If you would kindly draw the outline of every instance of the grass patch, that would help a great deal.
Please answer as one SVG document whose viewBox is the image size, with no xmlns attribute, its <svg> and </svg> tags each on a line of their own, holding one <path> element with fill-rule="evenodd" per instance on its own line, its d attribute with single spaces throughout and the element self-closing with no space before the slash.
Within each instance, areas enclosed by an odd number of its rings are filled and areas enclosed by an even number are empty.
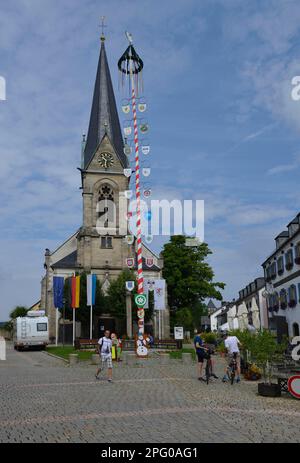
<svg viewBox="0 0 300 463">
<path fill-rule="evenodd" d="M 169 351 L 170 358 L 175 359 L 181 359 L 183 353 L 191 353 L 192 355 L 192 359 L 195 360 L 196 356 L 195 350 L 192 348 L 182 348 L 184 349 L 173 351 Z"/>
<path fill-rule="evenodd" d="M 69 359 L 69 354 L 78 354 L 79 358 L 79 360 L 90 360 L 92 355 L 92 354 L 96 353 L 93 351 L 75 350 L 73 346 L 64 346 L 66 347 L 58 346 L 48 346 L 47 348 L 47 352 L 48 352 L 64 359 Z"/>
</svg>

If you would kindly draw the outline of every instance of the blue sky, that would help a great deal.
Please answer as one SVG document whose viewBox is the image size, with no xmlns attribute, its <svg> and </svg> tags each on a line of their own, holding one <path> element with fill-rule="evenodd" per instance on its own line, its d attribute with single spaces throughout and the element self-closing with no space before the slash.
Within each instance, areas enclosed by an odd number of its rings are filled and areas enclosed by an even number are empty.
<svg viewBox="0 0 300 463">
<path fill-rule="evenodd" d="M 205 238 L 214 253 L 211 259 L 217 280 L 226 282 L 225 299 L 236 297 L 238 290 L 262 273 L 260 264 L 274 247 L 274 237 L 300 209 L 299 170 L 300 103 L 291 99 L 291 78 L 300 74 L 300 4 L 296 1 L 182 0 L 146 1 L 113 0 L 109 2 L 89 0 L 14 0 L 0 6 L 0 75 L 7 79 L 7 101 L 0 101 L 0 184 L 1 192 L 0 215 L 1 226 L 0 245 L 0 320 L 6 319 L 9 311 L 16 304 L 30 305 L 39 299 L 44 248 L 53 249 L 81 225 L 81 197 L 79 172 L 81 134 L 87 130 L 94 82 L 99 51 L 100 15 L 107 17 L 106 47 L 117 99 L 120 104 L 122 95 L 118 90 L 117 60 L 126 47 L 125 29 L 133 32 L 137 50 L 145 62 L 144 74 L 145 94 L 149 107 L 148 118 L 151 128 L 151 184 L 156 196 L 171 199 L 205 199 Z"/>
</svg>

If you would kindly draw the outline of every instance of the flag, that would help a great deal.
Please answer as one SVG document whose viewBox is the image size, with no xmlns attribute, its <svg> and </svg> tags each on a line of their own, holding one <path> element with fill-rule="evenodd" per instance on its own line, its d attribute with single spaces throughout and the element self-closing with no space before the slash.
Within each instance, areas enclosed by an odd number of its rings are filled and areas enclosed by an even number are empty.
<svg viewBox="0 0 300 463">
<path fill-rule="evenodd" d="M 163 279 L 157 279 L 156 281 L 155 279 L 154 294 L 154 309 L 157 310 L 164 310 L 165 308 L 165 280 Z"/>
<path fill-rule="evenodd" d="M 72 302 L 71 304 L 72 308 L 79 308 L 80 302 L 80 276 L 72 276 L 71 279 L 71 288 Z"/>
<path fill-rule="evenodd" d="M 97 278 L 96 274 L 90 274 L 88 275 L 87 276 L 87 305 L 90 306 L 92 305 L 93 306 L 95 305 L 96 291 L 96 286 Z"/>
<path fill-rule="evenodd" d="M 54 307 L 58 309 L 63 307 L 63 303 L 64 283 L 64 277 L 53 276 L 53 293 L 54 303 Z"/>
</svg>

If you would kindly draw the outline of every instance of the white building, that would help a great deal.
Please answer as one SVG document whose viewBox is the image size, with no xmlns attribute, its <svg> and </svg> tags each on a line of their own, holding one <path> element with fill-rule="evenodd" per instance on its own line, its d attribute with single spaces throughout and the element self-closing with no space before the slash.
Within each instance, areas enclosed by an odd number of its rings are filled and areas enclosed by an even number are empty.
<svg viewBox="0 0 300 463">
<path fill-rule="evenodd" d="M 250 326 L 254 326 L 255 329 L 268 328 L 268 317 L 267 304 L 265 294 L 265 280 L 263 277 L 259 277 L 250 283 L 244 288 L 239 291 L 239 298 L 236 303 L 237 307 L 237 314 L 239 321 L 239 327 L 242 329 L 246 329 L 246 326 L 247 322 Z M 245 313 L 245 321 L 243 324 L 243 319 L 242 314 Z"/>
<path fill-rule="evenodd" d="M 276 247 L 275 251 L 268 257 L 262 265 L 264 269 L 266 283 L 269 323 L 270 330 L 276 331 L 278 336 L 287 335 L 291 337 L 299 335 L 300 319 L 300 212 L 287 226 L 287 230 L 285 230 L 275 237 Z"/>
</svg>

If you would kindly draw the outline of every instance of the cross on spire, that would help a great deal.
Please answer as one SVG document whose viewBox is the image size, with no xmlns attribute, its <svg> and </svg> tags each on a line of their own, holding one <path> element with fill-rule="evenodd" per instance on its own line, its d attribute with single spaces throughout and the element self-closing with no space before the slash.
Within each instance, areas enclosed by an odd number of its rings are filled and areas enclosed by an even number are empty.
<svg viewBox="0 0 300 463">
<path fill-rule="evenodd" d="M 105 21 L 106 17 L 105 16 L 101 16 L 101 24 L 99 26 L 101 27 L 102 31 L 101 36 L 101 40 L 103 41 L 105 40 L 104 29 L 105 27 L 106 29 L 107 25 L 105 25 Z"/>
</svg>

